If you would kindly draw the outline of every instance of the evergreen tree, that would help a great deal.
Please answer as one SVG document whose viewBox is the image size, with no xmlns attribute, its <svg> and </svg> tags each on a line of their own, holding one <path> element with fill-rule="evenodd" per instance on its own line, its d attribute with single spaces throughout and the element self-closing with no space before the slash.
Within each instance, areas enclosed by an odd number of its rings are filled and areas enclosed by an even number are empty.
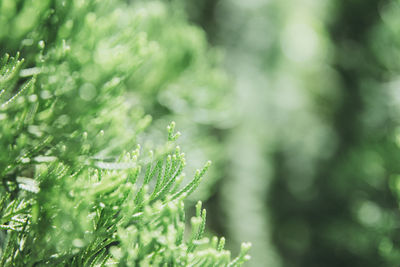
<svg viewBox="0 0 400 267">
<path fill-rule="evenodd" d="M 175 122 L 168 125 L 166 141 L 159 137 L 159 126 L 175 116 L 179 122 L 185 116 L 197 116 L 194 126 L 198 129 L 203 123 L 212 131 L 222 119 L 203 112 L 211 112 L 210 106 L 225 110 L 223 102 L 215 106 L 215 100 L 223 92 L 224 75 L 216 68 L 214 52 L 208 49 L 202 32 L 186 22 L 179 3 L 152 2 L 129 4 L 119 1 L 91 1 L 73 0 L 24 1 L 2 0 L 0 4 L 0 82 L 0 266 L 7 266 L 214 266 L 239 266 L 248 259 L 249 244 L 243 244 L 240 254 L 232 260 L 229 251 L 224 250 L 224 238 L 205 238 L 206 213 L 198 201 L 195 215 L 190 221 L 191 227 L 186 226 L 183 200 L 196 189 L 209 167 L 209 161 L 188 180 L 183 173 L 186 163 L 184 155 L 176 144 L 179 133 L 175 131 Z M 216 142 L 209 138 L 204 145 L 204 149 L 212 148 Z"/>
</svg>

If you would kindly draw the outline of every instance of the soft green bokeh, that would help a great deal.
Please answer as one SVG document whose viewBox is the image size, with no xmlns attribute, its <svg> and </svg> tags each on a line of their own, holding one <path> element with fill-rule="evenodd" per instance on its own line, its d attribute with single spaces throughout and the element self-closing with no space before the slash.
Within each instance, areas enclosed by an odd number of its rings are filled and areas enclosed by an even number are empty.
<svg viewBox="0 0 400 267">
<path fill-rule="evenodd" d="M 243 239 L 252 241 L 254 248 L 249 266 L 395 266 L 400 261 L 398 248 L 400 215 L 397 202 L 400 152 L 398 138 L 398 129 L 399 25 L 399 1 L 321 1 L 315 0 L 295 1 L 255 0 L 249 1 L 221 0 L 190 4 L 189 10 L 193 19 L 207 30 L 211 42 L 226 48 L 226 67 L 231 75 L 236 101 L 232 104 L 241 114 L 226 143 L 229 150 L 228 160 L 230 164 L 215 200 L 219 201 L 221 218 L 216 227 L 223 227 L 233 242 Z"/>
</svg>

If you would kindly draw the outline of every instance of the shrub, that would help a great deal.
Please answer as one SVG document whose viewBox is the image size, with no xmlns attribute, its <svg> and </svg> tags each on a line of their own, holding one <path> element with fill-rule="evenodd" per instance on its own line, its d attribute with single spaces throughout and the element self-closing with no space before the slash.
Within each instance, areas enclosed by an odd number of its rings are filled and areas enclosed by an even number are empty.
<svg viewBox="0 0 400 267">
<path fill-rule="evenodd" d="M 192 115 L 196 110 L 214 106 L 215 97 L 223 93 L 222 85 L 224 78 L 214 65 L 212 52 L 207 49 L 205 39 L 199 29 L 189 25 L 179 11 L 174 11 L 179 4 L 154 2 L 131 5 L 116 1 L 10 1 L 0 3 L 0 50 L 3 54 L 0 64 L 0 174 L 2 182 L 0 188 L 0 266 L 100 266 L 107 265 L 130 266 L 238 266 L 248 259 L 249 244 L 243 244 L 239 256 L 232 260 L 229 251 L 224 250 L 224 239 L 215 237 L 210 240 L 204 236 L 206 214 L 199 201 L 196 207 L 196 215 L 191 220 L 191 227 L 185 226 L 184 199 L 196 189 L 210 164 L 197 171 L 192 180 L 184 179 L 185 156 L 175 144 L 180 132 L 175 132 L 175 122 L 168 125 L 168 139 L 162 142 L 151 122 L 151 113 L 159 124 L 183 112 Z M 199 124 L 217 125 L 219 120 L 203 117 Z M 210 139 L 205 147 L 211 147 L 216 143 Z M 175 103 L 185 103 L 178 108 Z"/>
</svg>

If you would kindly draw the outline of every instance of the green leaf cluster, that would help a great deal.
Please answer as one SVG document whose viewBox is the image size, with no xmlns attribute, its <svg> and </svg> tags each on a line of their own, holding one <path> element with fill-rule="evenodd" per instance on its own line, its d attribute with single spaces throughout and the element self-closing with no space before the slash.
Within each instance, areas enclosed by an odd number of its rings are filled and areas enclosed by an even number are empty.
<svg viewBox="0 0 400 267">
<path fill-rule="evenodd" d="M 0 51 L 3 55 L 0 64 L 0 266 L 239 266 L 248 259 L 249 244 L 244 244 L 238 257 L 232 260 L 228 251 L 224 250 L 224 239 L 205 239 L 205 213 L 200 204 L 190 226 L 185 225 L 183 200 L 198 187 L 210 164 L 195 172 L 193 179 L 187 181 L 183 172 L 187 161 L 175 142 L 180 134 L 175 131 L 175 123 L 169 124 L 167 140 L 157 134 L 151 123 L 153 117 L 159 125 L 175 116 L 180 120 L 179 114 L 191 116 L 199 109 L 205 109 L 215 103 L 222 90 L 211 90 L 219 87 L 224 79 L 207 48 L 205 38 L 200 30 L 188 24 L 179 10 L 180 4 L 156 2 L 127 4 L 122 1 L 84 1 L 80 0 L 68 1 L 19 1 L 5 0 L 0 2 Z M 206 116 L 200 122 L 214 125 L 218 119 L 205 120 Z M 207 144 L 212 148 L 213 140 Z"/>
</svg>

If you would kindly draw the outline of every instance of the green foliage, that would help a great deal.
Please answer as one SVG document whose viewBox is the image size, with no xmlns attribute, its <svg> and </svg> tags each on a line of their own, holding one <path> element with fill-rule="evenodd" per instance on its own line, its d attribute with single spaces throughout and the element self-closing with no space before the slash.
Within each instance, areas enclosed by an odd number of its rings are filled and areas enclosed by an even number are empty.
<svg viewBox="0 0 400 267">
<path fill-rule="evenodd" d="M 206 211 L 201 209 L 201 202 L 196 207 L 196 216 L 191 219 L 190 237 L 185 242 L 185 217 L 183 199 L 197 187 L 209 164 L 197 172 L 192 182 L 180 188 L 182 172 L 185 161 L 178 148 L 169 153 L 158 156 L 156 160 L 144 164 L 148 159 L 140 157 L 140 147 L 131 153 L 127 153 L 117 162 L 107 164 L 98 162 L 97 167 L 82 166 L 77 172 L 56 161 L 36 165 L 35 178 L 17 177 L 17 182 L 21 191 L 13 201 L 10 191 L 2 196 L 1 226 L 7 233 L 5 245 L 2 252 L 1 266 L 59 265 L 78 266 L 90 266 L 106 264 L 128 266 L 189 266 L 240 266 L 247 258 L 248 245 L 244 246 L 240 255 L 231 261 L 229 252 L 224 250 L 221 241 L 219 247 L 214 237 L 211 243 L 204 237 Z M 141 166 L 146 166 L 146 172 L 141 176 Z M 139 187 L 138 178 L 143 181 Z"/>
<path fill-rule="evenodd" d="M 197 157 L 188 161 L 188 168 L 192 170 L 203 161 L 212 156 L 218 168 L 211 170 L 209 182 L 199 193 L 206 198 L 209 188 L 218 175 L 220 160 L 223 156 L 220 143 L 209 134 L 223 128 L 231 120 L 228 89 L 225 85 L 226 77 L 218 66 L 218 51 L 209 48 L 203 32 L 197 28 L 187 23 L 179 2 L 167 3 L 155 1 L 135 1 L 131 4 L 116 0 L 96 1 L 77 1 L 45 0 L 40 2 L 3 0 L 0 5 L 0 51 L 15 55 L 19 50 L 25 61 L 25 70 L 21 73 L 25 78 L 40 73 L 49 75 L 39 75 L 40 83 L 47 98 L 66 97 L 58 102 L 66 107 L 55 106 L 59 114 L 53 115 L 58 118 L 64 108 L 69 107 L 70 113 L 60 119 L 59 123 L 68 125 L 71 130 L 76 126 L 83 125 L 96 130 L 106 127 L 110 129 L 105 133 L 111 136 L 110 128 L 120 132 L 120 123 L 124 123 L 124 127 L 128 132 L 120 136 L 131 136 L 140 129 L 133 129 L 132 119 L 138 119 L 147 114 L 154 120 L 149 129 L 153 143 L 160 144 L 164 126 L 172 120 L 177 121 L 186 131 L 187 136 L 180 141 L 192 150 L 196 150 Z M 95 126 L 93 117 L 99 115 L 99 111 L 112 118 L 99 120 Z M 128 110 L 116 116 L 109 116 L 121 109 L 120 104 Z M 135 127 L 146 126 L 151 118 L 147 117 Z M 62 81 L 64 87 L 53 88 Z M 129 112 L 129 118 L 122 115 Z M 75 122 L 75 116 L 82 119 Z M 115 144 L 108 144 L 109 150 Z M 83 117 L 77 114 L 88 114 Z M 108 104 L 102 105 L 105 100 Z"/>
<path fill-rule="evenodd" d="M 204 236 L 206 213 L 198 203 L 196 215 L 191 221 L 191 227 L 185 225 L 183 200 L 197 189 L 211 162 L 195 172 L 193 180 L 186 180 L 183 172 L 187 161 L 175 142 L 181 133 L 175 131 L 175 122 L 168 125 L 168 141 L 156 134 L 158 125 L 179 114 L 193 116 L 196 110 L 212 106 L 222 91 L 213 89 L 220 88 L 224 78 L 215 65 L 213 53 L 208 51 L 205 39 L 200 30 L 188 24 L 180 12 L 173 9 L 180 6 L 157 2 L 128 4 L 116 1 L 6 1 L 0 1 L 0 49 L 16 56 L 3 55 L 0 64 L 0 266 L 7 266 L 219 266 L 239 266 L 248 259 L 247 252 L 250 245 L 244 244 L 238 258 L 231 260 L 229 251 L 224 250 L 224 239 L 214 238 L 210 241 Z M 218 119 L 206 120 L 200 122 L 215 126 Z M 180 108 L 170 106 L 177 102 L 184 103 Z M 155 118 L 155 129 L 150 123 L 152 118 L 149 113 Z M 205 147 L 213 147 L 214 141 L 210 140 Z"/>
</svg>

